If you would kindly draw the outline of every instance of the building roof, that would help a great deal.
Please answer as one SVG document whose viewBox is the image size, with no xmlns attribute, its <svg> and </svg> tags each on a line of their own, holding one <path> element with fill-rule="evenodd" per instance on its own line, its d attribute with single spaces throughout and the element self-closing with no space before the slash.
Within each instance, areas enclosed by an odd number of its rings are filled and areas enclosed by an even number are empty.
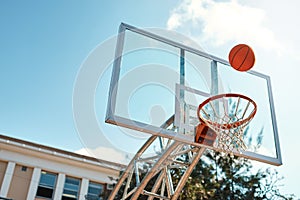
<svg viewBox="0 0 300 200">
<path fill-rule="evenodd" d="M 120 171 L 125 169 L 126 165 L 121 164 L 96 158 L 94 157 L 87 156 L 64 150 L 48 146 L 27 141 L 15 138 L 0 134 L 0 143 L 5 144 L 9 144 L 18 147 L 24 148 L 33 151 L 44 153 L 51 155 L 54 155 L 58 157 L 66 158 L 77 161 L 107 168 Z"/>
</svg>

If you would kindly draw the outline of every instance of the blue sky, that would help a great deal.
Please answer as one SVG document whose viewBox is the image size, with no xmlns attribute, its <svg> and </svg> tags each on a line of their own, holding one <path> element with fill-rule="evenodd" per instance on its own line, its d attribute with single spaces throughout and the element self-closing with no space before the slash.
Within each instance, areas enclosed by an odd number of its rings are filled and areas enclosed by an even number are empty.
<svg viewBox="0 0 300 200">
<path fill-rule="evenodd" d="M 289 193 L 294 193 L 299 197 L 298 184 L 300 163 L 295 159 L 298 155 L 296 149 L 299 140 L 297 114 L 300 110 L 293 101 L 299 98 L 298 85 L 299 47 L 299 25 L 297 10 L 300 5 L 296 0 L 290 0 L 286 3 L 279 2 L 275 3 L 269 0 L 248 0 L 216 1 L 210 0 L 200 1 L 114 1 L 91 1 L 87 3 L 83 1 L 14 1 L 2 0 L 0 4 L 0 54 L 0 72 L 0 132 L 10 136 L 72 151 L 77 151 L 85 147 L 77 132 L 73 117 L 72 98 L 75 81 L 82 64 L 87 57 L 96 47 L 116 34 L 120 23 L 124 22 L 139 27 L 150 27 L 167 28 L 178 31 L 198 41 L 205 50 L 222 58 L 226 58 L 228 50 L 236 43 L 242 41 L 249 43 L 256 51 L 257 60 L 255 70 L 271 75 L 283 160 L 283 166 L 277 168 L 284 177 L 284 192 Z"/>
<path fill-rule="evenodd" d="M 84 3 L 80 1 L 65 1 L 61 3 L 57 1 L 39 1 L 23 2 L 1 1 L 1 18 L 1 59 L 0 63 L 1 69 L 1 97 L 0 101 L 1 111 L 1 131 L 16 137 L 24 138 L 68 149 L 77 149 L 81 147 L 75 132 L 72 115 L 72 99 L 73 85 L 80 66 L 91 50 L 100 43 L 118 32 L 118 25 L 123 21 L 141 26 L 163 26 L 169 14 L 162 11 L 164 6 L 161 2 L 159 8 L 151 3 L 141 3 L 109 1 Z M 154 10 L 159 14 L 153 19 L 152 15 Z M 61 140 L 57 140 L 57 135 L 61 136 Z M 165 9 L 171 6 L 166 3 Z"/>
</svg>

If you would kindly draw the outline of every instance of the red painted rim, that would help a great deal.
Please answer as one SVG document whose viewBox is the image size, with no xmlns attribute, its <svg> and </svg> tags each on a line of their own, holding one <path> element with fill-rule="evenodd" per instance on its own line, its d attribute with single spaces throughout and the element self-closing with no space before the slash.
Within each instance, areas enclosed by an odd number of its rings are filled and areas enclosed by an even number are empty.
<svg viewBox="0 0 300 200">
<path fill-rule="evenodd" d="M 227 93 L 225 94 L 221 94 L 213 96 L 207 99 L 200 104 L 197 111 L 197 115 L 200 122 L 211 125 L 216 126 L 219 128 L 225 129 L 229 129 L 234 128 L 240 126 L 245 123 L 249 121 L 253 118 L 256 113 L 257 109 L 257 106 L 255 102 L 250 98 L 241 94 L 231 93 Z M 205 105 L 211 101 L 222 98 L 224 97 L 238 97 L 246 100 L 250 102 L 254 107 L 254 109 L 248 117 L 244 119 L 243 120 L 228 124 L 221 124 L 204 119 L 200 116 L 200 111 Z"/>
</svg>

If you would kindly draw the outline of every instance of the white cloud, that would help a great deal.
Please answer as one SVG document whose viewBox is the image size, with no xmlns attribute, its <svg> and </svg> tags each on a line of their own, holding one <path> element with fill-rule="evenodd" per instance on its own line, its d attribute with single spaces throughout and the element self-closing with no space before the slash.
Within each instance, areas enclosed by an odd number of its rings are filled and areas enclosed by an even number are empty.
<svg viewBox="0 0 300 200">
<path fill-rule="evenodd" d="M 215 45 L 223 45 L 228 42 L 242 42 L 268 49 L 275 49 L 280 52 L 280 46 L 276 40 L 272 31 L 265 26 L 266 19 L 266 15 L 265 11 L 261 9 L 239 4 L 238 1 L 234 0 L 223 2 L 216 2 L 212 0 L 184 0 L 180 5 L 173 10 L 167 23 L 167 28 L 173 30 L 180 30 L 194 38 L 200 38 L 200 41 L 205 42 L 209 42 Z"/>
<path fill-rule="evenodd" d="M 178 13 L 173 13 L 169 19 L 168 20 L 167 25 L 168 29 L 175 29 L 180 26 L 182 22 L 181 21 L 181 15 L 177 14 Z"/>
<path fill-rule="evenodd" d="M 112 148 L 103 147 L 99 147 L 95 149 L 83 148 L 81 149 L 76 151 L 75 153 L 88 156 L 93 157 L 104 160 L 114 162 L 123 164 L 127 163 L 128 161 L 126 162 L 126 156 L 122 153 Z"/>
</svg>

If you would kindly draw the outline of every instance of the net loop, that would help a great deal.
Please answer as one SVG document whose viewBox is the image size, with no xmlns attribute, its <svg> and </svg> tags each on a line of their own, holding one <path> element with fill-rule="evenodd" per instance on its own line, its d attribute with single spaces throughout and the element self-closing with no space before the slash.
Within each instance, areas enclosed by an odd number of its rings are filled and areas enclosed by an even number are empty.
<svg viewBox="0 0 300 200">
<path fill-rule="evenodd" d="M 255 102 L 250 98 L 246 96 L 240 94 L 230 93 L 222 94 L 210 97 L 200 104 L 197 111 L 198 118 L 201 123 L 204 123 L 214 131 L 217 135 L 216 142 L 215 140 L 214 146 L 219 149 L 225 152 L 230 153 L 236 151 L 240 153 L 246 150 L 247 146 L 244 141 L 244 129 L 249 123 L 255 115 L 257 110 L 257 106 Z"/>
</svg>

